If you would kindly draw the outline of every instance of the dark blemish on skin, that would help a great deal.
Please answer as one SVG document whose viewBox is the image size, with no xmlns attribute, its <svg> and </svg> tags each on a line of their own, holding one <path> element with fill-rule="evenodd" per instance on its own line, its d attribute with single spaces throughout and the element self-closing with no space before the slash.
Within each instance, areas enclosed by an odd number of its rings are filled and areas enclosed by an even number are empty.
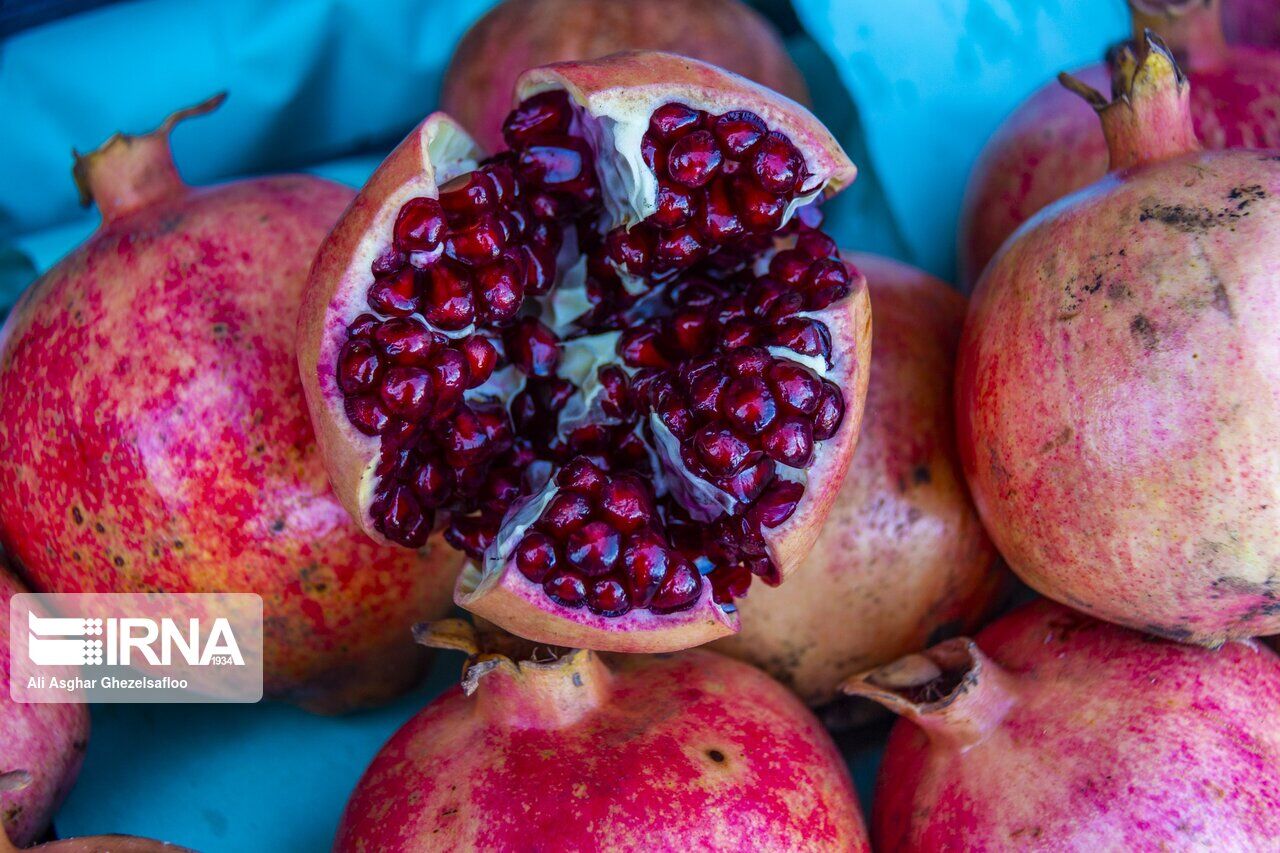
<svg viewBox="0 0 1280 853">
<path fill-rule="evenodd" d="M 917 465 L 912 472 L 912 480 L 917 485 L 923 485 L 931 483 L 932 480 L 930 468 L 926 465 Z"/>
<path fill-rule="evenodd" d="M 1116 302 L 1124 301 L 1132 297 L 1132 292 L 1126 284 L 1118 282 L 1114 282 L 1107 286 L 1106 296 L 1110 300 Z"/>
<path fill-rule="evenodd" d="M 78 507 L 72 507 L 72 517 L 74 522 L 78 525 L 83 524 L 84 520 L 82 513 Z"/>
<path fill-rule="evenodd" d="M 77 562 L 81 562 L 82 558 L 80 552 L 76 551 L 72 551 L 73 560 Z"/>
<path fill-rule="evenodd" d="M 721 751 L 714 749 L 709 749 L 706 754 L 713 762 L 722 763 L 726 760 L 726 756 Z"/>
<path fill-rule="evenodd" d="M 270 528 L 273 533 L 281 533 L 285 528 L 285 521 L 282 519 L 276 519 L 271 524 Z"/>
<path fill-rule="evenodd" d="M 923 516 L 922 511 L 915 507 L 908 510 L 907 519 L 908 524 L 913 524 L 919 521 Z"/>
<path fill-rule="evenodd" d="M 1041 454 L 1047 453 L 1062 447 L 1070 441 L 1074 436 L 1074 432 L 1072 428 L 1068 426 L 1064 426 L 1053 438 L 1048 440 L 1041 445 L 1038 451 Z"/>
<path fill-rule="evenodd" d="M 1099 291 L 1103 286 L 1103 276 L 1099 273 L 1095 278 L 1092 284 L 1087 285 L 1083 288 L 1086 293 L 1093 294 Z"/>
<path fill-rule="evenodd" d="M 458 812 L 458 809 L 455 807 L 444 808 L 440 813 L 440 817 L 448 817 L 452 816 Z"/>
<path fill-rule="evenodd" d="M 228 329 L 227 325 L 224 323 L 218 322 L 220 323 L 214 323 L 212 327 L 213 334 L 220 337 L 226 334 Z"/>
<path fill-rule="evenodd" d="M 177 550 L 182 550 L 185 546 L 183 540 L 174 540 L 173 547 Z"/>
<path fill-rule="evenodd" d="M 1143 222 L 1153 220 L 1186 233 L 1204 233 L 1214 228 L 1228 226 L 1251 213 L 1246 209 L 1251 202 L 1266 198 L 1267 194 L 1260 185 L 1233 188 L 1228 194 L 1228 201 L 1234 202 L 1234 207 L 1230 206 L 1216 212 L 1206 207 L 1189 207 L 1185 205 L 1169 205 L 1153 204 L 1143 207 L 1139 220 Z"/>
<path fill-rule="evenodd" d="M 115 556 L 113 560 L 114 565 L 119 568 L 123 568 L 125 564 L 123 557 L 119 556 Z"/>
<path fill-rule="evenodd" d="M 583 681 L 580 673 L 576 672 L 572 676 L 572 682 L 575 687 L 583 687 Z"/>
<path fill-rule="evenodd" d="M 1214 288 L 1212 302 L 1212 306 L 1221 313 L 1230 319 L 1234 320 L 1235 318 L 1233 307 L 1224 284 L 1220 280 Z"/>
<path fill-rule="evenodd" d="M 103 524 L 99 522 L 94 525 L 95 530 L 99 533 L 105 533 L 105 528 Z"/>
<path fill-rule="evenodd" d="M 1130 324 L 1130 332 L 1142 345 L 1148 351 L 1155 350 L 1158 344 L 1158 338 L 1154 327 L 1144 315 L 1139 314 L 1134 316 Z"/>
</svg>

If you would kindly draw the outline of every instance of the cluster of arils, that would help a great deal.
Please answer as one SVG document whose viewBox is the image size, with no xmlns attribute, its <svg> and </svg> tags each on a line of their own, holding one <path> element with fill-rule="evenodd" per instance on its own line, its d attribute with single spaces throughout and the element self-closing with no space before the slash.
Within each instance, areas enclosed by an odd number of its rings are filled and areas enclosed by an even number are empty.
<svg viewBox="0 0 1280 853">
<path fill-rule="evenodd" d="M 438 199 L 415 198 L 402 205 L 388 248 L 373 265 L 367 312 L 353 321 L 339 358 L 338 377 L 350 422 L 383 443 L 371 512 L 378 530 L 401 545 L 420 546 L 440 521 L 451 543 L 483 561 L 518 508 L 549 495 L 507 548 L 525 577 L 558 603 L 613 617 L 639 607 L 665 613 L 692 605 L 708 581 L 724 606 L 745 592 L 753 575 L 776 580 L 762 530 L 783 524 L 799 503 L 816 445 L 834 436 L 845 413 L 840 389 L 823 375 L 831 367 L 831 335 L 816 314 L 851 292 L 851 274 L 808 210 L 784 226 L 788 211 L 814 192 L 803 157 L 791 142 L 750 111 L 711 114 L 675 103 L 657 108 L 642 139 L 641 157 L 657 178 L 656 210 L 630 228 L 607 226 L 594 152 L 565 92 L 555 91 L 531 96 L 512 112 L 503 130 L 509 149 L 442 187 Z M 584 257 L 579 316 L 565 319 L 551 309 L 554 287 Z"/>
</svg>

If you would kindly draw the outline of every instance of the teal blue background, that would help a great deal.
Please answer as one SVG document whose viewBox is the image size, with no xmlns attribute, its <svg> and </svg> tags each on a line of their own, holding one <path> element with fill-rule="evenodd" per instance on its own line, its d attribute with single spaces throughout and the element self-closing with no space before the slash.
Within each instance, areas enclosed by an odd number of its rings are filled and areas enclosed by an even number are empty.
<svg viewBox="0 0 1280 853">
<path fill-rule="evenodd" d="M 457 36 L 491 4 L 486 0 L 157 1 L 113 5 L 19 34 L 0 47 L 0 308 L 96 225 L 96 214 L 78 209 L 69 173 L 71 148 L 90 149 L 116 130 L 145 132 L 173 109 L 225 89 L 232 97 L 219 113 L 186 124 L 173 135 L 177 163 L 193 184 L 279 170 L 308 170 L 358 185 L 401 135 L 435 106 L 441 72 Z M 814 90 L 815 111 L 834 130 L 862 170 L 854 188 L 828 206 L 828 227 L 845 247 L 890 254 L 949 278 L 954 268 L 954 227 L 965 176 L 985 138 L 1016 103 L 1061 70 L 1092 61 L 1126 29 L 1122 0 L 799 0 L 766 2 Z M 122 832 L 158 837 L 206 851 L 327 850 L 345 799 L 373 753 L 395 728 L 458 676 L 459 655 L 442 655 L 422 689 L 379 711 L 326 720 L 284 706 L 101 706 L 93 709 L 94 730 L 82 778 L 56 821 L 59 835 Z M 865 796 L 879 732 L 841 738 Z"/>
</svg>

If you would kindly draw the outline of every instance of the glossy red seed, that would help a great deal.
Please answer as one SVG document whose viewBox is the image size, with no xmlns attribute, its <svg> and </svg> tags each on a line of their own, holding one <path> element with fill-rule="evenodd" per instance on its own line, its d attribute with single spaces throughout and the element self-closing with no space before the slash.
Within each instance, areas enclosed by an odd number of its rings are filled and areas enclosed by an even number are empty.
<svg viewBox="0 0 1280 853">
<path fill-rule="evenodd" d="M 562 540 L 571 533 L 584 525 L 591 515 L 591 502 L 586 496 L 570 492 L 559 492 L 550 500 L 539 521 L 539 525 L 555 538 Z"/>
<path fill-rule="evenodd" d="M 838 430 L 844 414 L 844 403 L 842 394 L 839 388 L 832 383 L 824 381 L 819 403 L 813 417 L 814 438 L 818 441 L 823 441 L 833 437 Z"/>
<path fill-rule="evenodd" d="M 729 385 L 730 378 L 716 371 L 702 373 L 693 379 L 690 387 L 689 398 L 694 412 L 706 418 L 714 417 L 720 414 L 720 402 L 724 389 Z"/>
<path fill-rule="evenodd" d="M 699 355 L 707 350 L 714 342 L 711 336 L 713 324 L 709 316 L 703 311 L 687 310 L 677 312 L 669 317 L 666 323 L 668 349 L 672 350 L 687 358 Z"/>
<path fill-rule="evenodd" d="M 742 319 L 735 319 L 725 324 L 721 330 L 720 343 L 723 348 L 731 350 L 751 346 L 756 342 L 758 335 L 756 324 L 750 320 Z"/>
<path fill-rule="evenodd" d="M 584 140 L 566 136 L 544 138 L 520 152 L 517 167 L 520 178 L 539 188 L 581 196 L 594 184 L 593 159 L 589 148 Z"/>
<path fill-rule="evenodd" d="M 602 488 L 599 498 L 600 515 L 616 529 L 625 534 L 634 533 L 650 523 L 654 516 L 654 507 L 651 493 L 642 481 L 632 475 L 619 475 Z"/>
<path fill-rule="evenodd" d="M 617 562 L 621 548 L 621 540 L 619 535 L 608 523 L 601 521 L 591 521 L 568 536 L 565 545 L 565 558 L 569 564 L 589 577 L 598 576 L 610 572 Z"/>
<path fill-rule="evenodd" d="M 509 147 L 515 149 L 530 141 L 543 136 L 563 134 L 568 131 L 572 114 L 568 94 L 562 90 L 552 90 L 531 96 L 520 103 L 506 118 L 503 125 L 503 135 Z"/>
<path fill-rule="evenodd" d="M 531 317 L 524 317 L 504 337 L 506 354 L 511 363 L 527 375 L 540 378 L 545 378 L 553 375 L 559 362 L 561 352 L 559 339 L 553 331 L 538 319 Z"/>
<path fill-rule="evenodd" d="M 772 479 L 776 471 L 775 463 L 769 458 L 761 456 L 754 464 L 749 464 L 736 474 L 728 478 L 717 481 L 720 487 L 740 502 L 749 503 L 757 499 Z"/>
<path fill-rule="evenodd" d="M 657 414 L 661 421 L 673 435 L 682 440 L 688 437 L 692 432 L 696 423 L 692 413 L 688 406 L 677 395 L 671 395 L 660 399 L 656 407 Z"/>
<path fill-rule="evenodd" d="M 621 616 L 630 610 L 632 606 L 628 593 L 620 581 L 612 577 L 598 578 L 591 582 L 587 590 L 587 606 L 594 612 L 600 615 L 610 617 Z"/>
<path fill-rule="evenodd" d="M 435 343 L 431 333 L 421 322 L 412 318 L 392 318 L 380 324 L 373 332 L 373 341 L 391 363 L 407 366 L 420 366 L 426 363 L 435 347 Z"/>
<path fill-rule="evenodd" d="M 760 347 L 744 347 L 730 352 L 724 360 L 726 370 L 735 377 L 756 377 L 763 376 L 775 361 L 766 350 Z"/>
<path fill-rule="evenodd" d="M 783 408 L 800 414 L 809 415 L 816 410 L 821 390 L 821 381 L 808 368 L 787 359 L 779 359 L 769 368 L 768 375 L 770 386 Z"/>
<path fill-rule="evenodd" d="M 769 273 L 777 280 L 785 284 L 793 286 L 800 286 L 809 270 L 814 263 L 813 259 L 803 252 L 793 249 L 780 251 L 770 260 Z"/>
<path fill-rule="evenodd" d="M 851 280 L 848 269 L 842 262 L 832 259 L 822 259 L 813 263 L 808 270 L 803 283 L 806 288 L 816 291 L 831 289 L 837 291 L 851 287 Z"/>
<path fill-rule="evenodd" d="M 774 344 L 788 348 L 800 354 L 821 357 L 830 364 L 831 340 L 829 331 L 822 322 L 810 317 L 788 319 L 773 329 L 772 337 Z"/>
<path fill-rule="evenodd" d="M 376 329 L 383 321 L 368 312 L 357 316 L 348 327 L 348 333 L 350 338 L 371 338 L 373 333 Z"/>
<path fill-rule="evenodd" d="M 408 547 L 421 547 L 425 542 L 431 528 L 431 521 L 407 486 L 396 484 L 387 494 L 383 500 L 377 502 L 372 509 L 373 513 L 381 522 L 381 531 L 391 540 Z"/>
<path fill-rule="evenodd" d="M 796 248 L 814 259 L 828 258 L 836 255 L 837 249 L 835 241 L 827 235 L 810 227 L 802 230 L 797 239 Z"/>
<path fill-rule="evenodd" d="M 456 467 L 464 467 L 474 464 L 487 454 L 491 446 L 489 433 L 480 417 L 469 407 L 463 406 L 454 416 L 442 443 L 445 461 Z"/>
<path fill-rule="evenodd" d="M 752 511 L 761 526 L 767 528 L 776 528 L 792 516 L 804 492 L 804 487 L 798 482 L 776 479 L 756 503 Z"/>
<path fill-rule="evenodd" d="M 679 227 L 689 221 L 696 209 L 696 195 L 687 189 L 678 185 L 663 183 L 658 186 L 656 198 L 656 209 L 648 220 L 658 226 L 665 228 Z"/>
<path fill-rule="evenodd" d="M 495 522 L 483 517 L 455 517 L 445 532 L 446 541 L 454 547 L 465 552 L 474 560 L 482 560 L 484 552 L 492 542 L 496 534 L 497 526 Z"/>
<path fill-rule="evenodd" d="M 367 294 L 368 305 L 381 314 L 392 316 L 408 316 L 419 309 L 420 299 L 414 268 L 406 266 L 397 273 L 389 277 L 376 279 L 370 287 Z"/>
<path fill-rule="evenodd" d="M 485 383 L 492 375 L 498 360 L 498 353 L 493 344 L 485 337 L 478 335 L 472 335 L 462 342 L 460 349 L 467 363 L 468 371 L 467 389 L 474 388 Z"/>
<path fill-rule="evenodd" d="M 584 579 L 576 573 L 566 570 L 557 570 L 551 574 L 544 583 L 543 588 L 548 597 L 560 605 L 570 608 L 577 608 L 582 606 L 586 599 L 586 585 Z"/>
<path fill-rule="evenodd" d="M 798 184 L 804 164 L 801 154 L 784 134 L 774 131 L 767 134 L 759 142 L 751 157 L 750 169 L 760 187 L 769 192 L 780 195 L 792 193 Z"/>
<path fill-rule="evenodd" d="M 365 339 L 350 339 L 344 345 L 340 353 L 338 367 L 338 384 L 344 394 L 351 395 L 367 392 L 375 386 L 381 377 L 382 367 L 372 345 Z"/>
<path fill-rule="evenodd" d="M 439 203 L 448 219 L 455 227 L 475 220 L 496 206 L 498 193 L 488 175 L 482 172 L 476 171 L 456 177 L 441 187 L 439 194 Z"/>
<path fill-rule="evenodd" d="M 706 247 L 701 237 L 693 227 L 687 225 L 679 228 L 666 230 L 659 234 L 654 247 L 654 254 L 658 262 L 673 268 L 684 268 L 692 265 L 706 255 Z"/>
<path fill-rule="evenodd" d="M 693 446 L 699 459 L 712 477 L 720 478 L 730 476 L 739 471 L 755 457 L 759 457 L 759 452 L 752 449 L 750 445 L 726 428 L 709 425 L 699 430 L 693 437 Z"/>
<path fill-rule="evenodd" d="M 419 251 L 431 251 L 437 248 L 443 240 L 447 230 L 445 215 L 440 202 L 431 198 L 420 197 L 411 199 L 400 209 L 393 231 L 395 241 L 398 247 L 406 252 Z"/>
<path fill-rule="evenodd" d="M 390 424 L 390 418 L 379 399 L 372 396 L 362 396 L 360 397 L 347 397 L 344 401 L 344 407 L 349 420 L 358 430 L 367 435 L 377 435 L 385 432 Z"/>
<path fill-rule="evenodd" d="M 371 271 L 375 277 L 386 277 L 402 269 L 407 261 L 407 254 L 393 245 L 371 263 Z"/>
<path fill-rule="evenodd" d="M 709 182 L 719 170 L 724 159 L 713 135 L 708 130 L 697 130 L 682 137 L 673 144 L 668 154 L 667 172 L 671 179 L 677 183 L 692 189 L 700 188 Z"/>
<path fill-rule="evenodd" d="M 531 531 L 524 536 L 515 551 L 516 566 L 527 579 L 535 583 L 543 583 L 547 576 L 557 568 L 558 558 L 554 543 L 545 535 L 536 531 Z"/>
<path fill-rule="evenodd" d="M 611 261 L 634 275 L 642 275 L 649 271 L 654 253 L 654 234 L 651 228 L 641 224 L 629 230 L 621 227 L 613 230 L 606 236 L 605 249 Z"/>
<path fill-rule="evenodd" d="M 446 253 L 460 262 L 469 266 L 481 266 L 492 262 L 500 256 L 507 245 L 507 236 L 497 216 L 485 212 L 473 224 L 454 229 L 446 242 Z"/>
<path fill-rule="evenodd" d="M 419 367 L 393 367 L 386 373 L 379 386 L 379 394 L 387 411 L 396 416 L 411 420 L 421 419 L 431 409 L 432 393 L 430 379 L 426 370 Z"/>
<path fill-rule="evenodd" d="M 747 231 L 734 205 L 729 179 L 722 177 L 712 182 L 705 195 L 699 226 L 704 236 L 714 243 L 721 244 L 742 236 Z"/>
<path fill-rule="evenodd" d="M 725 391 L 722 403 L 726 418 L 740 435 L 758 435 L 772 424 L 777 414 L 776 403 L 768 387 L 763 380 L 757 377 L 745 377 L 734 380 Z"/>
<path fill-rule="evenodd" d="M 787 204 L 786 197 L 761 189 L 751 180 L 736 180 L 733 185 L 733 195 L 739 215 L 745 227 L 755 233 L 773 232 L 780 227 Z"/>
<path fill-rule="evenodd" d="M 732 156 L 740 156 L 752 148 L 763 136 L 767 130 L 765 122 L 753 112 L 743 110 L 729 112 L 717 117 L 713 125 L 713 131 L 718 141 L 726 153 Z"/>
<path fill-rule="evenodd" d="M 622 553 L 622 572 L 623 582 L 633 606 L 640 608 L 647 608 L 669 570 L 670 563 L 668 550 L 658 536 L 646 531 L 638 534 L 628 541 Z"/>
<path fill-rule="evenodd" d="M 780 420 L 765 432 L 762 442 L 763 449 L 770 457 L 779 463 L 798 468 L 807 468 L 813 459 L 814 445 L 813 427 L 809 421 L 797 416 L 792 416 Z"/>
<path fill-rule="evenodd" d="M 468 369 L 465 357 L 455 349 L 442 349 L 433 356 L 428 368 L 436 398 L 433 414 L 433 418 L 443 418 L 454 412 L 461 403 L 465 389 L 469 381 Z"/>
<path fill-rule="evenodd" d="M 623 331 L 618 344 L 618 352 L 625 363 L 633 367 L 646 367 L 660 369 L 665 369 L 671 367 L 671 362 L 659 349 L 657 343 L 657 331 L 651 328 L 633 327 Z"/>
<path fill-rule="evenodd" d="M 789 319 L 806 307 L 806 298 L 801 292 L 794 290 L 788 290 L 780 295 L 770 306 L 766 316 L 767 321 L 778 323 Z"/>
<path fill-rule="evenodd" d="M 649 132 L 658 140 L 669 141 L 699 126 L 707 114 L 680 103 L 670 103 L 659 107 L 651 114 Z"/>
<path fill-rule="evenodd" d="M 649 606 L 652 611 L 660 613 L 669 613 L 689 608 L 696 602 L 702 592 L 702 578 L 690 562 L 682 557 L 675 557 L 666 577 L 653 597 Z"/>
<path fill-rule="evenodd" d="M 625 372 L 615 364 L 599 368 L 598 379 L 601 391 L 598 401 L 602 411 L 607 417 L 615 419 L 624 419 L 631 416 L 633 409 L 630 398 L 629 381 Z"/>
<path fill-rule="evenodd" d="M 448 500 L 453 491 L 454 479 L 452 471 L 440 461 L 434 460 L 428 460 L 421 465 L 415 473 L 413 484 L 415 492 L 426 506 L 441 506 Z"/>
<path fill-rule="evenodd" d="M 524 295 L 525 271 L 517 259 L 521 256 L 517 253 L 509 257 L 505 256 L 493 263 L 478 270 L 475 276 L 475 295 L 478 305 L 478 321 L 491 325 L 502 325 L 514 319 L 520 309 Z"/>
<path fill-rule="evenodd" d="M 593 462 L 585 456 L 577 456 L 558 472 L 556 479 L 557 484 L 563 489 L 590 497 L 596 497 L 606 485 L 606 477 L 603 471 Z"/>
<path fill-rule="evenodd" d="M 431 268 L 428 274 L 428 284 L 422 312 L 427 321 L 440 329 L 452 331 L 462 329 L 474 322 L 475 316 L 472 285 L 465 267 L 443 260 Z"/>
<path fill-rule="evenodd" d="M 529 246 L 519 247 L 519 253 L 525 270 L 524 289 L 526 295 L 542 295 L 549 291 L 554 282 L 556 271 L 556 253 L 554 249 Z"/>
</svg>

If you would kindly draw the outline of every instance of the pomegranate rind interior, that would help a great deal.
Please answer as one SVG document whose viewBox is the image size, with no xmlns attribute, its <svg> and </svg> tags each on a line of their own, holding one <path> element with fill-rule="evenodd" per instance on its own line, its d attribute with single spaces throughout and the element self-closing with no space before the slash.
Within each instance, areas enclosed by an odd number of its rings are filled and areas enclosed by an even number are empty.
<svg viewBox="0 0 1280 853">
<path fill-rule="evenodd" d="M 311 416 L 336 495 L 361 528 L 377 542 L 388 541 L 376 527 L 370 510 L 382 440 L 357 431 L 345 413 L 337 380 L 337 362 L 348 324 L 367 307 L 362 301 L 372 262 L 386 249 L 386 235 L 390 233 L 401 206 L 413 197 L 438 197 L 438 187 L 457 175 L 473 170 L 483 154 L 465 130 L 448 116 L 437 111 L 422 121 L 386 158 L 348 208 L 321 247 L 314 262 L 299 317 L 298 360 Z"/>
</svg>

